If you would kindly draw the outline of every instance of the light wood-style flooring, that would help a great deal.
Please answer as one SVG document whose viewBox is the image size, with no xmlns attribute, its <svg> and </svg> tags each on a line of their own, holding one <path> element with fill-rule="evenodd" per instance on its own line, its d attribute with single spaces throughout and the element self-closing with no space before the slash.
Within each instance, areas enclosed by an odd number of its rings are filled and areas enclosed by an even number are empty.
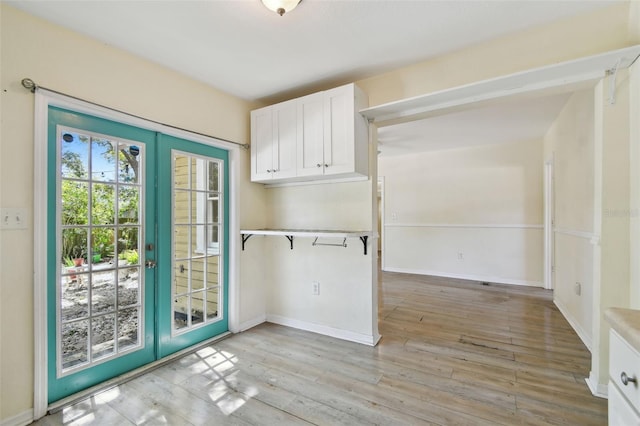
<svg viewBox="0 0 640 426">
<path fill-rule="evenodd" d="M 607 424 L 607 401 L 592 396 L 584 381 L 590 370 L 590 354 L 552 302 L 552 293 L 541 289 L 491 284 L 487 286 L 468 281 L 400 274 L 383 273 L 379 293 L 381 342 L 374 348 L 272 324 L 264 324 L 200 350 L 117 387 L 103 392 L 40 420 L 39 425 L 103 424 L 108 425 L 141 424 L 201 425 L 236 424 L 270 425 L 297 424 L 342 425 L 365 424 L 396 425 L 438 424 L 497 425 L 594 425 Z"/>
</svg>

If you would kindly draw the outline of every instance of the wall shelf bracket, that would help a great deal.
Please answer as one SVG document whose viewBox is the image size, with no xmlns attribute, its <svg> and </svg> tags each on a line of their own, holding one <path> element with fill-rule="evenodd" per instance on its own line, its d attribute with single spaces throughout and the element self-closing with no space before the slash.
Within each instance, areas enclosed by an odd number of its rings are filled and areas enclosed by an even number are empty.
<svg viewBox="0 0 640 426">
<path fill-rule="evenodd" d="M 242 239 L 242 251 L 246 250 L 245 249 L 245 245 L 246 241 L 254 234 L 243 234 L 241 235 Z"/>
<path fill-rule="evenodd" d="M 289 240 L 290 244 L 290 249 L 293 250 L 293 243 L 294 237 L 293 235 L 289 236 L 290 235 L 285 235 L 285 237 Z"/>
<path fill-rule="evenodd" d="M 367 253 L 367 246 L 368 236 L 364 235 L 366 236 L 361 236 L 358 238 L 362 241 L 364 248 L 364 254 L 366 257 Z"/>
</svg>

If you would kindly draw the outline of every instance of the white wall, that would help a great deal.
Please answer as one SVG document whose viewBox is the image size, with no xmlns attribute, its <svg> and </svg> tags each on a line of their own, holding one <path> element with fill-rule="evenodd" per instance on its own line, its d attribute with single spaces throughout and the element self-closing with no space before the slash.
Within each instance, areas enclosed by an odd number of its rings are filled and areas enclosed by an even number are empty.
<svg viewBox="0 0 640 426">
<path fill-rule="evenodd" d="M 542 196 L 542 141 L 528 141 L 505 144 L 498 144 L 379 158 L 379 175 L 385 177 L 385 235 L 383 253 L 386 270 L 463 278 L 475 280 L 515 284 L 542 286 L 543 263 Z"/>
<path fill-rule="evenodd" d="M 366 257 L 363 252 L 363 244 L 357 239 L 347 239 L 347 248 L 328 246 L 312 246 L 312 238 L 295 238 L 294 249 L 290 250 L 289 242 L 283 237 L 269 237 L 266 251 L 271 260 L 269 293 L 267 299 L 267 319 L 272 322 L 309 330 L 366 344 L 373 344 L 377 342 L 377 333 L 372 326 L 372 300 L 371 296 L 372 279 L 370 263 L 373 255 L 371 247 Z M 313 280 L 320 284 L 320 295 L 314 296 L 311 292 Z M 342 239 L 321 239 L 327 243 L 341 243 Z"/>
<path fill-rule="evenodd" d="M 267 286 L 267 299 L 266 316 L 268 321 L 300 328 L 367 344 L 375 344 L 378 339 L 377 323 L 376 282 L 373 271 L 377 256 L 375 238 L 368 241 L 368 254 L 364 256 L 364 246 L 358 238 L 347 239 L 347 247 L 319 246 L 312 247 L 313 238 L 295 237 L 293 251 L 286 237 L 275 237 L 251 237 L 265 240 L 263 255 L 266 266 L 263 280 Z M 373 230 L 372 208 L 376 190 L 375 179 L 365 181 L 273 188 L 267 189 L 269 228 L 284 229 Z M 312 295 L 312 285 L 313 281 L 320 282 L 320 295 Z M 322 238 L 320 242 L 335 244 L 342 244 L 342 239 Z M 247 251 L 254 251 L 251 239 L 246 247 Z"/>
<path fill-rule="evenodd" d="M 592 334 L 593 272 L 594 250 L 592 242 L 594 235 L 594 94 L 592 89 L 573 94 L 545 136 L 545 161 L 554 162 L 554 214 L 555 220 L 554 247 L 554 301 L 580 336 L 587 347 L 592 348 Z M 580 291 L 576 291 L 576 286 L 580 286 Z"/>
</svg>

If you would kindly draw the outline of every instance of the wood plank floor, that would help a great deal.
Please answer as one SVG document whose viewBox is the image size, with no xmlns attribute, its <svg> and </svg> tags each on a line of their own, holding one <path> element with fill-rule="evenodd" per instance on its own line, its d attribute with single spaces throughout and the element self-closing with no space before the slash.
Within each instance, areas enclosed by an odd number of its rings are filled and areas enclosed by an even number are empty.
<svg viewBox="0 0 640 426">
<path fill-rule="evenodd" d="M 584 381 L 590 370 L 590 354 L 553 304 L 551 292 L 540 289 L 491 284 L 487 286 L 474 282 L 384 272 L 379 290 L 381 342 L 374 348 L 272 324 L 264 324 L 200 350 L 140 377 L 41 419 L 39 425 L 103 424 L 108 425 L 144 424 L 198 425 L 215 424 L 263 425 L 284 424 L 351 425 L 356 424 L 404 425 L 430 424 L 505 425 L 606 425 L 607 401 L 591 395 Z"/>
</svg>

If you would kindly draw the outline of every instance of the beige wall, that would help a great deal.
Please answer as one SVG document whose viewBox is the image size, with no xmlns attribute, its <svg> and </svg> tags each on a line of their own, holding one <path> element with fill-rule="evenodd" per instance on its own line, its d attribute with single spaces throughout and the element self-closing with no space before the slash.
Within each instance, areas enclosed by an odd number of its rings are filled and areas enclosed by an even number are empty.
<svg viewBox="0 0 640 426">
<path fill-rule="evenodd" d="M 606 308 L 614 306 L 625 308 L 631 306 L 630 264 L 630 147 L 630 99 L 640 96 L 637 92 L 630 93 L 630 73 L 626 70 L 621 70 L 616 77 L 616 99 L 614 105 L 609 102 L 609 92 L 612 76 L 602 80 L 596 89 L 595 107 L 596 121 L 596 164 L 601 166 L 601 193 L 596 188 L 596 200 L 601 199 L 600 242 L 601 257 L 599 279 L 599 286 L 595 287 L 594 304 L 594 339 L 600 343 L 597 348 L 599 355 L 592 358 L 592 376 L 602 386 L 607 384 L 609 327 L 603 317 L 603 313 Z M 601 145 L 601 154 L 597 146 Z"/>
<path fill-rule="evenodd" d="M 640 97 L 636 94 L 640 94 L 640 66 L 637 64 L 631 68 L 630 77 L 630 93 L 636 95 L 631 97 L 630 102 L 630 177 L 630 243 L 631 247 L 630 258 L 630 264 L 631 268 L 630 273 L 631 289 L 630 294 L 630 307 L 636 309 L 640 309 Z"/>
<path fill-rule="evenodd" d="M 244 143 L 249 141 L 248 113 L 251 105 L 174 72 L 87 38 L 32 17 L 1 3 L 1 77 L 2 123 L 0 147 L 0 206 L 27 208 L 31 224 L 33 204 L 33 138 L 34 96 L 20 85 L 21 78 L 29 77 L 44 86 L 158 121 Z M 33 251 L 33 227 L 23 230 L 1 231 L 0 282 L 0 343 L 0 421 L 20 415 L 31 409 L 33 402 L 33 265 L 30 255 Z M 263 203 L 264 195 L 260 186 L 248 184 L 248 152 L 242 151 L 241 182 L 242 197 L 240 201 L 241 222 L 260 223 L 257 210 L 247 207 Z M 262 308 L 250 305 L 243 315 L 254 316 L 249 310 Z"/>
<path fill-rule="evenodd" d="M 110 47 L 28 16 L 0 2 L 2 128 L 0 134 L 0 206 L 5 207 L 25 207 L 31 213 L 33 202 L 33 96 L 20 86 L 20 79 L 28 77 L 45 86 L 146 117 L 240 142 L 248 141 L 248 111 L 251 105 L 173 72 Z M 640 42 L 640 24 L 629 19 L 629 2 L 596 12 L 527 31 L 357 82 L 368 94 L 371 106 L 458 85 L 626 46 Z M 29 410 L 32 406 L 33 323 L 31 261 L 33 229 L 2 232 L 0 246 L 0 343 L 0 420 L 7 419 Z M 250 322 L 266 313 L 266 289 L 261 285 L 267 265 L 262 262 L 263 249 L 242 252 L 241 321 Z M 268 197 L 275 198 L 260 186 L 249 184 L 248 152 L 243 152 L 241 168 L 240 225 L 247 228 L 263 227 L 269 224 Z M 357 212 L 358 222 L 371 228 L 371 215 Z M 359 197 L 374 197 L 371 184 L 357 191 Z M 607 256 L 625 255 L 617 245 Z M 266 240 L 253 237 L 249 244 L 264 245 Z M 324 190 L 316 188 L 313 192 L 325 197 Z M 336 196 L 340 199 L 342 191 L 336 188 Z M 604 173 L 616 173 L 610 166 Z M 290 208 L 277 207 L 286 213 Z"/>
<path fill-rule="evenodd" d="M 611 7 L 527 30 L 464 49 L 413 65 L 358 81 L 358 85 L 368 94 L 370 107 L 389 102 L 403 99 L 516 72 L 629 46 L 640 42 L 640 36 L 636 28 L 638 24 L 630 25 L 629 12 L 630 2 L 623 2 Z"/>
<path fill-rule="evenodd" d="M 594 94 L 592 89 L 573 94 L 545 136 L 545 161 L 552 162 L 554 167 L 554 216 L 555 220 L 554 247 L 554 300 L 588 347 L 592 348 L 592 308 L 594 293 L 593 269 L 594 205 Z M 576 291 L 576 285 L 580 285 L 580 292 Z"/>
<path fill-rule="evenodd" d="M 409 272 L 495 282 L 542 286 L 543 263 L 542 194 L 542 142 L 537 140 L 427 152 L 418 154 L 379 158 L 379 175 L 385 177 L 385 219 L 384 260 L 386 269 L 399 272 Z"/>
</svg>

